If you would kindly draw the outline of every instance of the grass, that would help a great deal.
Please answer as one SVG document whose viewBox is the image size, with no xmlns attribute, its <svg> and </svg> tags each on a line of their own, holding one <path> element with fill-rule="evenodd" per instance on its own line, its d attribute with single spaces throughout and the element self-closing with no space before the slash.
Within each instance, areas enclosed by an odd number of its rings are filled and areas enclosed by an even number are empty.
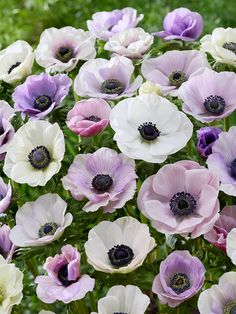
<svg viewBox="0 0 236 314">
<path fill-rule="evenodd" d="M 78 28 L 82 28 L 86 29 L 86 20 L 90 19 L 93 13 L 100 11 L 107 11 L 128 6 L 136 8 L 139 13 L 143 13 L 145 17 L 140 25 L 148 31 L 156 31 L 161 30 L 163 19 L 167 12 L 179 7 L 186 7 L 201 14 L 205 22 L 204 33 L 209 33 L 216 27 L 235 27 L 235 21 L 236 1 L 234 0 L 174 0 L 86 0 L 1 0 L 0 3 L 0 41 L 1 49 L 18 39 L 27 40 L 30 44 L 37 45 L 41 32 L 46 28 L 54 26 L 59 28 L 67 25 L 71 25 Z"/>
</svg>

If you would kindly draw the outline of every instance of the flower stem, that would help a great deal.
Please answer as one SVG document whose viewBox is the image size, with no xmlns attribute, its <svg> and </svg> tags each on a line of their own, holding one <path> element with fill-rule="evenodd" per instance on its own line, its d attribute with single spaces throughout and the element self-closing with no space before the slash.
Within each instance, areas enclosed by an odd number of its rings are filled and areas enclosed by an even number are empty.
<svg viewBox="0 0 236 314">
<path fill-rule="evenodd" d="M 230 126 L 230 117 L 228 116 L 229 117 L 224 118 L 224 130 L 227 131 L 229 130 Z"/>
<path fill-rule="evenodd" d="M 36 277 L 39 275 L 37 263 L 35 259 L 27 259 L 26 262 L 26 264 L 29 270 L 35 278 Z"/>
<path fill-rule="evenodd" d="M 85 314 L 89 314 L 88 308 L 87 308 L 85 303 L 84 300 L 78 300 L 72 303 L 73 314 L 74 313 Z"/>
<path fill-rule="evenodd" d="M 192 157 L 193 152 L 192 141 L 193 140 L 189 140 L 189 142 L 187 144 L 187 149 L 188 157 Z"/>
<path fill-rule="evenodd" d="M 92 311 L 96 311 L 96 303 L 92 292 L 89 292 L 89 297 L 91 308 Z"/>
</svg>

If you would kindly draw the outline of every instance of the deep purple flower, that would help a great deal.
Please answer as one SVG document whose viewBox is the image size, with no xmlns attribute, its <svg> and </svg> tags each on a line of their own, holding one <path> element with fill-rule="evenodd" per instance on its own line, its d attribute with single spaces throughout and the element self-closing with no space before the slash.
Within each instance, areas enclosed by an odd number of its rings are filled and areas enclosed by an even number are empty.
<svg viewBox="0 0 236 314">
<path fill-rule="evenodd" d="M 137 15 L 137 10 L 128 7 L 121 10 L 117 9 L 109 12 L 106 11 L 98 12 L 92 15 L 92 20 L 87 20 L 87 26 L 90 32 L 95 35 L 99 39 L 107 41 L 113 34 L 127 29 L 134 28 L 143 18 L 143 14 Z"/>
<path fill-rule="evenodd" d="M 10 239 L 9 235 L 11 230 L 9 226 L 7 225 L 2 225 L 0 228 L 0 255 L 1 255 L 6 259 L 9 261 L 11 260 L 14 249 L 13 244 Z"/>
<path fill-rule="evenodd" d="M 219 135 L 222 131 L 220 128 L 212 127 L 201 127 L 197 132 L 197 150 L 201 157 L 205 159 L 212 153 L 212 147 L 215 141 L 218 139 Z"/>
<path fill-rule="evenodd" d="M 218 247 L 224 251 L 226 250 L 226 240 L 229 232 L 234 228 L 236 228 L 236 206 L 227 206 L 220 212 L 220 216 L 219 218 L 216 222 L 213 228 L 209 232 L 204 235 L 204 238 L 214 245 L 214 246 Z"/>
<path fill-rule="evenodd" d="M 227 132 L 221 132 L 218 139 L 215 142 L 212 147 L 212 154 L 208 157 L 206 162 L 210 170 L 219 178 L 220 182 L 220 190 L 229 195 L 236 196 L 236 147 L 235 143 L 236 133 L 236 126 L 232 126 Z"/>
<path fill-rule="evenodd" d="M 12 118 L 14 115 L 14 110 L 8 103 L 3 100 L 0 100 L 0 160 L 3 160 L 9 143 L 12 138 L 13 138 L 14 132 L 15 132 L 13 127 L 10 122 Z"/>
<path fill-rule="evenodd" d="M 167 14 L 164 20 L 163 25 L 164 30 L 154 34 L 166 40 L 179 39 L 185 41 L 193 41 L 198 38 L 201 34 L 203 30 L 203 21 L 201 16 L 198 12 L 193 12 L 186 8 L 178 8 Z"/>
<path fill-rule="evenodd" d="M 77 94 L 82 97 L 90 97 L 108 99 L 118 99 L 124 97 L 128 97 L 132 96 L 141 85 L 143 80 L 139 74 L 132 83 L 131 80 L 135 69 L 131 60 L 125 57 L 120 56 L 116 56 L 108 60 L 100 58 L 95 59 L 87 61 L 80 69 L 78 74 L 75 79 L 74 84 L 74 89 Z"/>
<path fill-rule="evenodd" d="M 53 257 L 48 257 L 43 267 L 47 272 L 49 276 L 37 276 L 34 282 L 38 284 L 36 292 L 39 299 L 46 303 L 53 303 L 59 300 L 66 304 L 72 301 L 78 300 L 84 298 L 86 293 L 93 290 L 95 284 L 95 280 L 86 274 L 81 274 L 80 263 L 81 256 L 78 250 L 70 245 L 66 245 L 61 248 L 61 254 L 58 254 Z"/>
<path fill-rule="evenodd" d="M 70 87 L 72 83 L 71 79 L 65 74 L 59 74 L 54 76 L 44 73 L 40 73 L 42 74 L 29 76 L 23 84 L 17 86 L 12 96 L 15 103 L 14 106 L 15 110 L 21 112 L 23 118 L 28 114 L 30 118 L 37 119 L 43 118 L 48 114 L 54 109 L 58 107 L 62 101 L 67 95 Z"/>
<path fill-rule="evenodd" d="M 155 277 L 153 282 L 152 291 L 157 294 L 161 304 L 167 304 L 171 307 L 175 307 L 182 303 L 196 294 L 200 290 L 203 285 L 205 277 L 205 268 L 201 261 L 196 257 L 190 255 L 189 251 L 185 250 L 186 251 L 175 251 L 168 256 L 165 260 L 161 262 L 160 266 L 160 270 L 159 274 Z"/>
<path fill-rule="evenodd" d="M 10 203 L 11 198 L 12 194 L 12 191 L 10 183 L 6 184 L 4 182 L 2 178 L 0 176 L 0 213 L 4 213 L 7 209 Z"/>
<path fill-rule="evenodd" d="M 109 148 L 103 147 L 92 154 L 80 154 L 76 156 L 68 171 L 68 174 L 62 178 L 63 187 L 67 190 L 71 191 L 73 197 L 79 201 L 85 198 L 89 200 L 83 208 L 85 212 L 95 211 L 102 207 L 105 212 L 114 212 L 118 208 L 123 207 L 128 200 L 132 199 L 135 192 L 136 182 L 135 164 L 133 160 L 128 158 L 124 154 L 120 154 Z"/>
</svg>

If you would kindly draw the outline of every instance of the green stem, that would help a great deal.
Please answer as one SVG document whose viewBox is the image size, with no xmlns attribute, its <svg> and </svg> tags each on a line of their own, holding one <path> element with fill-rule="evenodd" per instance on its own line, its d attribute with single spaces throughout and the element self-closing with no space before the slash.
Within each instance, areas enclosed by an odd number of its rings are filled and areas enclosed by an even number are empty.
<svg viewBox="0 0 236 314">
<path fill-rule="evenodd" d="M 227 131 L 229 130 L 230 126 L 230 117 L 228 116 L 229 117 L 224 118 L 224 130 Z"/>
<path fill-rule="evenodd" d="M 39 275 L 37 263 L 35 259 L 28 259 L 30 260 L 26 260 L 26 264 L 29 270 L 32 274 L 35 277 Z"/>
<path fill-rule="evenodd" d="M 89 292 L 89 297 L 91 308 L 92 311 L 96 311 L 96 303 L 93 295 L 92 292 Z"/>
<path fill-rule="evenodd" d="M 192 141 L 193 140 L 189 140 L 188 144 L 187 145 L 187 152 L 189 157 L 192 157 L 193 152 Z"/>
<path fill-rule="evenodd" d="M 77 314 L 89 314 L 88 308 L 87 308 L 85 303 L 84 300 L 78 300 L 72 303 L 72 305 L 73 313 L 75 314 L 79 313 Z"/>
</svg>

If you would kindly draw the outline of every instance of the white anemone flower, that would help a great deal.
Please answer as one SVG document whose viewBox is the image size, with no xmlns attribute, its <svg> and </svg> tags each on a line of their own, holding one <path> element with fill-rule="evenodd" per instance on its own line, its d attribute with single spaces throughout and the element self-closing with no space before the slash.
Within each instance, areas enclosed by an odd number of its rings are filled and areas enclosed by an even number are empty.
<svg viewBox="0 0 236 314">
<path fill-rule="evenodd" d="M 70 213 L 65 214 L 67 205 L 66 202 L 58 195 L 49 193 L 39 197 L 36 201 L 28 202 L 18 209 L 15 219 L 16 219 L 16 225 L 12 229 L 10 233 L 10 238 L 13 243 L 17 246 L 22 247 L 37 246 L 41 246 L 46 245 L 58 239 L 63 233 L 66 227 L 67 227 L 72 223 L 73 217 Z"/>
<path fill-rule="evenodd" d="M 0 255 L 0 313 L 5 314 L 10 314 L 12 311 L 12 306 L 20 304 L 21 301 L 23 296 L 22 292 L 23 288 L 23 273 L 13 264 L 8 264 L 6 260 Z"/>
<path fill-rule="evenodd" d="M 42 310 L 38 313 L 41 314 L 55 314 L 55 312 L 43 310 Z"/>
<path fill-rule="evenodd" d="M 144 314 L 150 302 L 149 297 L 142 293 L 142 292 L 137 286 L 129 285 L 125 286 L 120 285 L 110 288 L 106 296 L 102 298 L 98 301 L 98 313 L 93 312 L 90 314 L 104 314 L 117 313 L 140 314 Z"/>
<path fill-rule="evenodd" d="M 115 132 L 114 139 L 117 143 L 118 147 L 122 153 L 133 159 L 138 159 L 154 163 L 162 163 L 167 159 L 168 155 L 173 154 L 185 147 L 193 132 L 193 125 L 186 115 L 182 112 L 172 103 L 166 99 L 157 95 L 155 92 L 150 94 L 144 94 L 131 98 L 120 101 L 112 110 L 110 116 L 110 125 Z"/>
<path fill-rule="evenodd" d="M 104 49 L 112 52 L 116 54 L 130 58 L 142 58 L 143 54 L 147 51 L 148 51 L 151 46 L 152 45 L 154 40 L 154 36 L 147 33 L 141 28 L 131 28 L 133 29 L 128 29 L 114 34 L 113 36 L 109 38 L 109 41 L 105 44 Z"/>
<path fill-rule="evenodd" d="M 150 235 L 148 226 L 139 222 L 137 219 L 130 217 L 122 217 L 113 222 L 107 221 L 103 221 L 90 230 L 88 236 L 88 240 L 85 244 L 85 250 L 89 264 L 91 264 L 96 270 L 109 273 L 123 273 L 123 274 L 131 272 L 142 265 L 149 252 L 156 246 L 155 240 Z"/>
<path fill-rule="evenodd" d="M 236 66 L 236 28 L 226 28 L 218 27 L 220 28 L 215 28 L 211 34 L 206 35 L 200 40 L 201 44 L 200 50 L 208 53 L 211 54 L 214 59 L 219 63 L 229 64 L 235 66 Z"/>
<path fill-rule="evenodd" d="M 0 80 L 7 82 L 5 83 L 13 84 L 21 80 L 27 76 L 30 75 L 32 68 L 34 60 L 34 54 L 32 48 L 26 41 L 18 40 L 0 52 L 0 61 L 1 65 L 0 70 Z"/>
<path fill-rule="evenodd" d="M 198 309 L 201 314 L 234 314 L 236 310 L 236 272 L 230 271 L 232 272 L 227 272 L 222 275 L 219 280 L 219 283 L 213 285 L 208 289 L 204 290 L 200 295 L 198 301 Z"/>
<path fill-rule="evenodd" d="M 64 156 L 65 146 L 64 136 L 62 131 L 57 123 L 52 124 L 46 121 L 37 120 L 33 121 L 30 121 L 23 125 L 15 134 L 8 147 L 3 168 L 4 173 L 13 180 L 19 183 L 26 183 L 31 186 L 43 186 L 51 179 L 54 174 L 58 173 L 61 167 L 61 162 Z"/>
<path fill-rule="evenodd" d="M 58 29 L 53 27 L 48 29 L 44 30 L 40 37 L 40 41 L 35 51 L 36 60 L 39 65 L 45 68 L 47 72 L 61 72 L 65 71 L 68 72 L 75 68 L 79 60 L 87 60 L 95 58 L 96 54 L 95 45 L 95 38 L 90 32 L 75 28 L 70 26 L 68 26 Z"/>
<path fill-rule="evenodd" d="M 226 251 L 228 256 L 230 257 L 233 264 L 236 265 L 236 249 L 235 245 L 236 241 L 236 228 L 233 228 L 228 234 L 226 240 Z"/>
</svg>

